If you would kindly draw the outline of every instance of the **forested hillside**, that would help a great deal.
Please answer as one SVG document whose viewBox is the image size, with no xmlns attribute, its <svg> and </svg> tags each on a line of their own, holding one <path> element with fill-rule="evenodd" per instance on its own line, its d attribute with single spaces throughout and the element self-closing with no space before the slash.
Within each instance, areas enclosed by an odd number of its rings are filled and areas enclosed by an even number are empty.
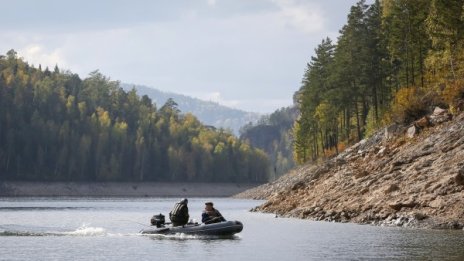
<svg viewBox="0 0 464 261">
<path fill-rule="evenodd" d="M 250 122 L 255 123 L 262 116 L 258 113 L 252 112 L 248 112 L 223 106 L 215 102 L 209 101 L 205 101 L 180 94 L 165 92 L 152 88 L 146 86 L 126 84 L 122 83 L 121 86 L 124 90 L 128 91 L 134 88 L 136 89 L 138 94 L 143 95 L 147 95 L 155 104 L 164 104 L 171 97 L 177 104 L 182 113 L 191 113 L 197 117 L 203 124 L 213 126 L 217 128 L 223 128 L 227 130 L 231 130 L 237 136 L 241 127 Z"/>
<path fill-rule="evenodd" d="M 460 99 L 464 97 L 464 0 L 414 0 L 378 0 L 367 6 L 363 0 L 351 8 L 346 24 L 340 31 L 340 35 L 336 43 L 327 37 L 315 50 L 315 54 L 308 63 L 301 87 L 297 94 L 297 104 L 301 114 L 294 128 L 294 152 L 296 160 L 300 163 L 336 154 L 348 145 L 360 140 L 374 131 L 378 127 L 393 123 L 407 124 L 431 112 L 435 105 L 447 108 L 452 112 L 462 109 L 463 105 Z"/>
<path fill-rule="evenodd" d="M 266 152 L 272 164 L 271 165 L 270 176 L 272 180 L 286 173 L 296 165 L 293 159 L 293 137 L 292 129 L 295 121 L 298 115 L 298 110 L 294 107 L 288 107 L 277 110 L 269 115 L 263 116 L 256 124 L 250 123 L 244 126 L 241 130 L 240 139 L 250 143 L 253 147 L 261 149 Z"/>
<path fill-rule="evenodd" d="M 181 114 L 173 100 L 169 100 L 158 109 L 147 96 L 139 97 L 135 90 L 125 92 L 116 81 L 112 81 L 96 71 L 84 79 L 70 72 L 61 72 L 56 66 L 52 72 L 48 69 L 36 68 L 19 58 L 13 49 L 4 56 L 0 56 L 0 180 L 67 181 L 232 181 L 263 182 L 268 178 L 268 160 L 264 153 L 235 138 L 232 134 L 204 126 L 191 114 Z"/>
</svg>

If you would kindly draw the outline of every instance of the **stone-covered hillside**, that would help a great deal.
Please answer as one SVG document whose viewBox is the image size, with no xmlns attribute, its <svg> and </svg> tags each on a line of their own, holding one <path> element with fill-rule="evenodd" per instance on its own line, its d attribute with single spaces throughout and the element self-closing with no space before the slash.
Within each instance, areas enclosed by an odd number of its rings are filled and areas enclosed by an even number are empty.
<svg viewBox="0 0 464 261">
<path fill-rule="evenodd" d="M 392 126 L 351 147 L 336 157 L 318 165 L 310 164 L 302 166 L 275 181 L 237 195 L 244 198 L 267 199 L 264 204 L 255 209 L 259 211 L 268 212 L 287 217 L 295 217 L 309 219 L 342 222 L 349 222 L 416 227 L 462 229 L 464 225 L 464 112 L 452 118 L 446 111 L 436 108 L 433 114 L 415 122 L 409 127 Z"/>
</svg>

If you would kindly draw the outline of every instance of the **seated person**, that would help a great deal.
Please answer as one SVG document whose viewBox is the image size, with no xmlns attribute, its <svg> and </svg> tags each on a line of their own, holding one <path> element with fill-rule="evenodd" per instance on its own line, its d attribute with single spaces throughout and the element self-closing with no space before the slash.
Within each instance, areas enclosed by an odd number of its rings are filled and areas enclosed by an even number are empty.
<svg viewBox="0 0 464 261">
<path fill-rule="evenodd" d="M 189 217 L 187 203 L 188 205 L 188 200 L 185 198 L 175 204 L 172 211 L 169 214 L 170 219 L 174 227 L 175 226 L 182 226 L 188 223 Z"/>
<path fill-rule="evenodd" d="M 202 223 L 208 224 L 222 222 L 222 221 L 226 221 L 225 219 L 218 210 L 213 207 L 213 203 L 211 202 L 206 202 L 205 205 L 205 209 L 202 214 Z"/>
</svg>

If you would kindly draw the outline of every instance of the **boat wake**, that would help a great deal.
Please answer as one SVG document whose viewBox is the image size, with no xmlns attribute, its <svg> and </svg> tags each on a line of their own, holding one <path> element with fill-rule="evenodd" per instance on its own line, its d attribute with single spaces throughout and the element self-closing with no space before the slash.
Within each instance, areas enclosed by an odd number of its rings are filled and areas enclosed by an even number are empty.
<svg viewBox="0 0 464 261">
<path fill-rule="evenodd" d="M 64 235 L 77 236 L 104 236 L 108 235 L 107 231 L 103 228 L 99 227 L 89 227 L 85 225 L 84 225 L 73 231 L 63 233 Z"/>
<path fill-rule="evenodd" d="M 61 228 L 39 227 L 29 227 L 17 225 L 4 225 L 0 227 L 0 236 L 28 236 L 32 237 L 43 236 L 105 236 L 109 235 L 105 229 L 100 227 L 92 227 L 85 225 L 83 225 L 78 228 L 73 230 L 69 230 Z"/>
</svg>

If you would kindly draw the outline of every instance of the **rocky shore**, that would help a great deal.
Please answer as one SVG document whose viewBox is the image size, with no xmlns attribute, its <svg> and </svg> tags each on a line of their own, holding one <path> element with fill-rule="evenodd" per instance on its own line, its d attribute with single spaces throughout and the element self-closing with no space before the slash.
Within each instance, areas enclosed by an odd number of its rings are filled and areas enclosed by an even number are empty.
<svg viewBox="0 0 464 261">
<path fill-rule="evenodd" d="M 171 183 L 161 182 L 131 183 L 124 182 L 87 183 L 59 182 L 0 182 L 0 197 L 30 197 L 61 196 L 84 197 L 228 197 L 256 186 L 258 184 L 212 183 Z"/>
<path fill-rule="evenodd" d="M 235 196 L 241 198 L 266 199 L 265 203 L 254 210 L 272 213 L 282 216 L 337 222 L 352 222 L 366 224 L 409 227 L 463 229 L 464 225 L 464 112 L 452 118 L 446 110 L 436 108 L 433 114 L 423 118 L 406 127 L 391 126 L 352 146 L 336 157 L 319 164 L 310 164 L 302 166 L 275 181 L 244 192 Z"/>
</svg>

